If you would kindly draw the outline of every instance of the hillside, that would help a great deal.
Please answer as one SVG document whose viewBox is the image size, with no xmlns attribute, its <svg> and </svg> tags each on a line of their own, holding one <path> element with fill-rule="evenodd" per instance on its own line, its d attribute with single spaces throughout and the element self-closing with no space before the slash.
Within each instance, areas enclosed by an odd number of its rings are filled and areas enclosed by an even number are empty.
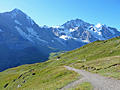
<svg viewBox="0 0 120 90">
<path fill-rule="evenodd" d="M 17 90 L 24 90 L 22 89 L 29 90 L 53 90 L 60 89 L 68 84 L 73 81 L 80 79 L 83 76 L 73 71 L 68 70 L 63 66 L 70 66 L 78 69 L 82 69 L 90 72 L 99 74 L 106 77 L 113 78 L 120 80 L 120 37 L 116 37 L 108 40 L 100 41 L 96 41 L 92 43 L 86 45 L 82 47 L 75 50 L 64 53 L 59 54 L 58 56 L 52 57 L 51 58 L 51 59 L 47 61 L 42 63 L 38 63 L 29 65 L 24 65 L 14 68 L 12 68 L 2 72 L 0 72 L 0 90 L 4 90 L 5 89 L 10 90 L 8 89 Z M 84 90 L 90 90 L 91 87 L 92 89 L 92 85 L 88 82 L 86 82 L 74 88 L 73 90 L 76 88 L 79 90 L 79 88 L 88 88 Z"/>
</svg>

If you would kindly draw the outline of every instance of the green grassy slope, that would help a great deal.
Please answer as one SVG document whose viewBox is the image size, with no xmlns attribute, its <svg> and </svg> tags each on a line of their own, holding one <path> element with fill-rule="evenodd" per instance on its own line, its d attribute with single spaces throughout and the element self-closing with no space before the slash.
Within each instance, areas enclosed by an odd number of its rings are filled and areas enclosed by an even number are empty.
<svg viewBox="0 0 120 90">
<path fill-rule="evenodd" d="M 55 90 L 63 87 L 69 83 L 77 79 L 79 76 L 78 74 L 72 71 L 69 71 L 65 68 L 63 66 L 55 65 L 56 63 L 56 61 L 50 60 L 44 63 L 38 63 L 30 65 L 25 65 L 10 69 L 9 69 L 5 71 L 0 73 L 0 90 L 5 90 L 3 89 L 10 90 L 24 90 L 22 89 L 27 90 Z M 7 86 L 5 89 L 4 86 L 7 85 Z"/>
<path fill-rule="evenodd" d="M 88 82 L 84 82 L 80 84 L 79 83 L 76 87 L 72 88 L 67 89 L 69 90 L 93 90 L 93 89 L 92 85 Z"/>
<path fill-rule="evenodd" d="M 3 72 L 0 72 L 0 90 L 8 89 L 9 90 L 24 90 L 54 90 L 59 89 L 63 87 L 69 83 L 75 80 L 81 76 L 72 71 L 69 71 L 63 67 L 66 65 L 68 65 L 76 68 L 83 69 L 84 69 L 91 72 L 100 74 L 108 77 L 112 77 L 118 79 L 120 79 L 120 37 L 119 37 L 108 40 L 104 41 L 97 41 L 84 46 L 78 49 L 64 53 L 59 54 L 58 56 L 52 57 L 47 61 L 43 63 L 38 63 L 30 65 L 23 65 L 15 68 L 9 69 Z M 59 57 L 59 58 L 57 61 L 57 57 Z M 6 87 L 6 88 L 3 87 L 7 86 Z"/>
</svg>

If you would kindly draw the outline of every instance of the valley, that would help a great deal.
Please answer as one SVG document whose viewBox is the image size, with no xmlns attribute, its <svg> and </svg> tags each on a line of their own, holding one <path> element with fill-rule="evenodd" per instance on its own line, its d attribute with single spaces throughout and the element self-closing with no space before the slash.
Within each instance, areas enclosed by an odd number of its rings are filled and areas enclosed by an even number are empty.
<svg viewBox="0 0 120 90">
<path fill-rule="evenodd" d="M 84 70 L 91 73 L 101 77 L 105 79 L 102 80 L 113 80 L 115 85 L 117 79 L 119 83 L 120 77 L 120 71 L 119 73 L 120 65 L 120 37 L 116 37 L 108 40 L 100 41 L 96 41 L 79 48 L 72 51 L 65 52 L 53 57 L 51 57 L 51 59 L 45 62 L 41 63 L 32 64 L 28 65 L 29 64 L 24 65 L 14 68 L 9 69 L 2 72 L 0 72 L 0 89 L 3 90 L 5 89 L 10 90 L 8 89 L 17 90 L 15 89 L 20 90 L 26 89 L 25 90 L 29 89 L 32 90 L 32 89 L 37 90 L 52 90 L 61 89 L 64 87 L 77 80 L 82 80 L 83 77 L 84 79 L 84 75 L 79 73 L 79 74 L 73 70 L 69 70 L 64 66 L 69 66 L 70 68 L 74 68 L 77 70 Z M 89 82 L 89 76 L 87 81 L 81 83 L 81 82 L 76 84 L 75 87 L 69 87 L 72 89 L 78 90 L 81 88 L 87 90 L 92 90 L 96 88 L 98 88 L 98 86 L 95 87 L 93 83 Z M 109 83 L 107 84 L 106 82 L 106 87 L 107 85 L 109 89 L 110 88 Z M 98 82 L 97 81 L 96 85 L 98 83 L 99 86 L 100 82 Z M 120 90 L 118 89 L 117 89 L 117 85 L 115 90 Z M 91 82 L 93 82 L 95 83 L 94 81 Z M 59 60 L 58 58 L 59 56 Z"/>
</svg>

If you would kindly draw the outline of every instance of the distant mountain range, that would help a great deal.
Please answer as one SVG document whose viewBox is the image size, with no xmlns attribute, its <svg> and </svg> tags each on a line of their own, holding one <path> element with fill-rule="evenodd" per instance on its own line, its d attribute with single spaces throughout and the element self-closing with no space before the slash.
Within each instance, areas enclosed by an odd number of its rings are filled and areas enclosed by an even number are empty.
<svg viewBox="0 0 120 90">
<path fill-rule="evenodd" d="M 9 12 L 1 13 L 0 14 L 0 71 L 4 70 L 8 68 L 18 66 L 24 64 L 34 63 L 38 62 L 42 62 L 48 59 L 49 55 L 51 52 L 66 51 L 72 50 L 80 47 L 91 42 L 93 42 L 99 40 L 106 40 L 115 37 L 120 36 L 120 32 L 115 28 L 109 27 L 105 25 L 99 24 L 96 25 L 85 22 L 84 21 L 80 19 L 72 20 L 67 22 L 62 25 L 54 27 L 40 26 L 35 23 L 32 19 L 19 9 L 15 9 Z"/>
</svg>

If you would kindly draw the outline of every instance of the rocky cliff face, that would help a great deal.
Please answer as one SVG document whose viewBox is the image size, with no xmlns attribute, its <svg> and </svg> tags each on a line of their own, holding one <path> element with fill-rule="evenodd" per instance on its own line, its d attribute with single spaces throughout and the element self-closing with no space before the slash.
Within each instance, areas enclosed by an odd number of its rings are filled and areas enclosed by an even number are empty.
<svg viewBox="0 0 120 90">
<path fill-rule="evenodd" d="M 119 36 L 120 36 L 120 32 L 116 29 L 105 25 L 99 24 L 96 25 L 90 24 L 79 19 L 69 21 L 64 24 L 60 26 L 54 27 L 47 27 L 45 26 L 41 27 L 36 24 L 32 19 L 20 10 L 18 9 L 14 9 L 13 11 L 9 12 L 1 13 L 0 16 L 0 71 L 10 67 L 12 67 L 24 64 L 31 63 L 40 62 L 48 59 L 49 53 L 56 51 L 63 51 L 61 50 L 67 51 L 75 49 L 80 47 L 88 43 L 98 40 L 104 40 Z"/>
</svg>

